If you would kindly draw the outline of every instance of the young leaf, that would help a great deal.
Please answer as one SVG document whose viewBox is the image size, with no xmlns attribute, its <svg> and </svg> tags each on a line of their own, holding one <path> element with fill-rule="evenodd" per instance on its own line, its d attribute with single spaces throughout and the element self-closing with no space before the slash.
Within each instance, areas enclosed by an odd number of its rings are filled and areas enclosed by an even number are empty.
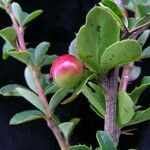
<svg viewBox="0 0 150 150">
<path fill-rule="evenodd" d="M 1 95 L 6 96 L 20 96 L 20 95 L 16 90 L 17 87 L 23 87 L 23 86 L 16 84 L 8 84 L 10 85 L 6 85 L 2 87 L 1 86 L 0 93 Z"/>
<path fill-rule="evenodd" d="M 119 40 L 120 33 L 120 29 L 116 20 L 106 8 L 96 6 L 92 9 L 91 9 L 87 16 L 85 25 L 81 27 L 77 35 L 77 46 L 76 44 L 77 50 L 77 54 L 79 57 L 79 58 L 83 60 L 87 66 L 93 70 L 94 70 L 99 73 L 100 71 L 100 60 L 101 56 L 106 48 Z"/>
<path fill-rule="evenodd" d="M 66 122 L 59 124 L 59 128 L 60 128 L 67 142 L 68 141 L 69 141 L 75 127 L 79 122 L 81 120 L 77 118 L 75 118 L 73 119 L 69 122 Z"/>
<path fill-rule="evenodd" d="M 120 41 L 113 44 L 111 46 L 107 48 L 106 49 L 102 55 L 100 64 L 101 74 L 106 74 L 110 70 L 116 66 L 121 64 L 125 64 L 129 62 L 138 60 L 140 57 L 142 50 L 142 49 L 140 45 L 137 41 L 133 40 L 122 40 L 124 41 Z M 124 57 L 125 56 L 127 57 Z"/>
<path fill-rule="evenodd" d="M 0 31 L 0 36 L 7 42 L 11 44 L 15 41 L 16 37 L 16 32 L 14 28 L 12 27 L 9 27 L 5 28 L 1 30 Z"/>
<path fill-rule="evenodd" d="M 0 8 L 5 9 L 5 4 L 4 3 L 0 1 Z"/>
<path fill-rule="evenodd" d="M 43 118 L 44 116 L 44 115 L 41 111 L 35 110 L 27 110 L 29 111 L 24 111 L 20 113 L 18 113 L 12 117 L 9 124 L 12 125 L 16 125 L 27 122 L 34 120 Z"/>
<path fill-rule="evenodd" d="M 140 111 L 137 111 L 137 113 L 135 113 L 135 115 L 132 119 L 128 124 L 128 125 L 132 125 L 143 122 L 149 120 L 150 120 L 150 108 L 148 108 L 148 109 Z"/>
<path fill-rule="evenodd" d="M 150 12 L 150 1 L 149 4 L 146 5 L 146 4 L 141 3 L 137 5 L 138 13 L 138 14 L 140 17 L 144 17 L 146 15 Z"/>
<path fill-rule="evenodd" d="M 12 0 L 0 0 L 6 5 L 4 6 L 8 6 L 8 4 L 10 4 Z"/>
<path fill-rule="evenodd" d="M 37 92 L 37 90 L 35 82 L 31 69 L 27 66 L 25 69 L 24 74 L 26 82 L 30 89 L 34 91 L 36 94 Z"/>
<path fill-rule="evenodd" d="M 69 54 L 76 56 L 77 56 L 77 52 L 76 47 L 77 38 L 76 38 L 70 43 L 69 48 Z"/>
<path fill-rule="evenodd" d="M 41 64 L 41 66 L 51 65 L 55 60 L 58 56 L 56 55 L 45 55 L 43 60 Z"/>
<path fill-rule="evenodd" d="M 118 96 L 117 112 L 117 121 L 118 125 L 124 125 L 130 122 L 134 115 L 134 104 L 132 100 L 127 93 L 123 91 L 119 91 Z"/>
<path fill-rule="evenodd" d="M 46 95 L 54 93 L 59 89 L 57 86 L 51 83 L 46 87 L 45 88 L 44 90 Z"/>
<path fill-rule="evenodd" d="M 46 42 L 44 42 L 40 43 L 35 49 L 34 56 L 34 64 L 36 67 L 40 65 L 41 65 L 42 62 L 45 56 L 45 55 L 47 52 L 50 46 L 50 43 Z"/>
<path fill-rule="evenodd" d="M 13 51 L 9 51 L 8 54 L 18 60 L 28 65 L 28 64 L 32 64 L 33 63 L 32 60 L 32 54 L 29 52 L 28 51 L 24 52 Z"/>
<path fill-rule="evenodd" d="M 43 104 L 37 95 L 31 91 L 23 88 L 18 88 L 20 87 L 16 88 L 16 91 L 23 97 L 32 104 L 40 110 L 45 114 L 46 114 L 45 108 Z"/>
<path fill-rule="evenodd" d="M 96 137 L 101 149 L 102 150 L 117 150 L 115 144 L 114 144 L 112 139 L 106 132 L 102 131 L 98 131 L 96 134 Z"/>
<path fill-rule="evenodd" d="M 145 48 L 142 53 L 141 58 L 142 59 L 150 58 L 150 46 L 149 46 Z"/>
<path fill-rule="evenodd" d="M 88 100 L 91 105 L 103 116 L 105 116 L 105 107 L 104 109 L 102 102 L 101 104 L 101 99 L 100 101 L 99 97 L 96 96 L 94 92 L 92 92 L 92 91 L 88 86 L 84 85 L 82 88 L 82 92 Z"/>
<path fill-rule="evenodd" d="M 16 50 L 14 48 L 10 43 L 6 42 L 5 43 L 3 46 L 3 50 L 2 48 L 3 54 L 3 58 L 4 60 L 8 58 L 9 56 L 8 52 L 9 54 L 9 50 L 10 51 Z"/>
<path fill-rule="evenodd" d="M 142 81 L 140 86 L 135 88 L 129 95 L 134 103 L 136 104 L 140 96 L 144 90 L 150 86 L 150 76 L 145 76 L 147 77 L 144 77 Z"/>
<path fill-rule="evenodd" d="M 92 149 L 84 145 L 74 145 L 76 146 L 72 146 L 67 149 L 69 150 L 92 150 Z"/>
<path fill-rule="evenodd" d="M 23 26 L 27 25 L 28 23 L 35 19 L 40 15 L 42 15 L 40 14 L 44 11 L 40 10 L 37 10 L 33 12 L 26 17 L 23 22 Z"/>
<path fill-rule="evenodd" d="M 60 103 L 69 92 L 69 90 L 65 89 L 61 89 L 63 88 L 60 89 L 54 94 L 50 100 L 49 107 L 49 111 L 52 112 L 55 110 L 55 109 Z"/>
</svg>

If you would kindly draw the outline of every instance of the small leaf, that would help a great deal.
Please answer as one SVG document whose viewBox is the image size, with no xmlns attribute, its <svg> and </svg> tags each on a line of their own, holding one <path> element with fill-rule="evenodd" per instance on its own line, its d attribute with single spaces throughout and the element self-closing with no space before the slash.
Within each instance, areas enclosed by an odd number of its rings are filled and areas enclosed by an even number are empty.
<svg viewBox="0 0 150 150">
<path fill-rule="evenodd" d="M 24 111 L 20 113 L 18 113 L 12 117 L 9 124 L 12 125 L 16 125 L 27 122 L 34 120 L 43 118 L 44 116 L 44 115 L 41 111 L 35 110 L 27 110 L 29 111 Z"/>
<path fill-rule="evenodd" d="M 129 63 L 127 62 L 135 61 L 139 59 L 142 51 L 142 49 L 140 45 L 137 41 L 133 40 L 125 40 L 117 42 L 110 46 L 111 47 L 106 48 L 105 52 L 102 55 L 100 65 L 101 73 L 104 74 L 109 73 L 107 72 L 118 65 L 123 64 Z M 127 57 L 124 57 L 125 56 Z"/>
<path fill-rule="evenodd" d="M 40 43 L 35 49 L 34 54 L 34 65 L 37 66 L 41 65 L 42 62 L 45 56 L 45 55 L 47 52 L 50 46 L 50 43 L 46 42 L 44 42 Z"/>
<path fill-rule="evenodd" d="M 137 5 L 138 13 L 138 14 L 140 17 L 144 17 L 146 15 L 150 12 L 150 1 L 148 5 L 147 3 L 147 5 L 142 3 Z"/>
<path fill-rule="evenodd" d="M 40 15 L 41 15 L 43 11 L 41 10 L 37 10 L 33 12 L 26 17 L 23 22 L 23 26 L 24 26 L 30 22 L 35 19 Z"/>
<path fill-rule="evenodd" d="M 100 99 L 96 96 L 94 92 L 92 92 L 92 90 L 87 86 L 85 84 L 83 88 L 82 86 L 82 92 L 88 100 L 91 105 L 101 114 L 103 115 L 101 116 L 105 116 L 105 108 L 103 106 L 103 104 L 102 104 Z"/>
<path fill-rule="evenodd" d="M 150 108 L 148 108 L 148 109 L 140 111 L 137 111 L 135 115 L 132 119 L 128 124 L 128 125 L 132 125 L 146 121 L 150 120 Z"/>
<path fill-rule="evenodd" d="M 10 43 L 6 42 L 5 43 L 3 46 L 3 50 L 2 48 L 3 52 L 3 58 L 4 60 L 8 58 L 9 56 L 8 52 L 9 54 L 9 51 L 16 50 L 14 48 Z"/>
<path fill-rule="evenodd" d="M 74 145 L 76 146 L 72 146 L 67 149 L 69 150 L 92 150 L 92 149 L 84 145 Z"/>
<path fill-rule="evenodd" d="M 70 43 L 69 48 L 69 54 L 76 56 L 77 56 L 77 52 L 76 47 L 77 38 L 76 38 Z"/>
<path fill-rule="evenodd" d="M 18 60 L 28 65 L 28 64 L 32 64 L 33 63 L 32 60 L 32 56 L 30 52 L 28 51 L 23 52 L 13 51 L 9 51 L 8 54 Z"/>
<path fill-rule="evenodd" d="M 37 95 L 31 91 L 23 88 L 16 88 L 16 91 L 23 97 L 32 104 L 40 110 L 45 114 L 46 113 L 45 108 L 43 104 Z"/>
<path fill-rule="evenodd" d="M 47 87 L 46 86 L 44 90 L 46 95 L 54 93 L 59 89 L 56 85 L 50 83 Z"/>
<path fill-rule="evenodd" d="M 142 59 L 150 58 L 150 46 L 149 46 L 145 48 L 142 53 L 141 58 Z"/>
<path fill-rule="evenodd" d="M 61 130 L 67 142 L 68 141 L 69 141 L 75 127 L 79 122 L 81 120 L 77 118 L 72 119 L 70 122 L 65 122 L 58 125 L 60 126 L 58 126 Z"/>
<path fill-rule="evenodd" d="M 98 131 L 96 134 L 96 137 L 101 149 L 102 150 L 118 150 L 114 147 L 116 147 L 114 143 L 113 142 L 112 137 L 111 139 L 110 134 L 109 136 L 106 132 L 102 131 Z"/>
<path fill-rule="evenodd" d="M 60 89 L 54 94 L 50 100 L 49 107 L 49 111 L 52 112 L 55 110 L 55 109 L 61 102 L 64 98 L 69 92 L 69 90 L 63 89 L 62 88 Z"/>
<path fill-rule="evenodd" d="M 150 86 L 150 76 L 145 76 L 147 77 L 144 77 L 142 81 L 140 86 L 135 88 L 129 95 L 134 103 L 136 104 L 140 96 L 144 90 Z"/>
<path fill-rule="evenodd" d="M 114 17 L 110 12 L 109 10 L 103 7 L 95 6 L 94 8 L 90 10 L 86 18 L 86 24 L 80 28 L 80 29 L 77 35 L 77 46 L 76 44 L 77 49 L 77 53 L 78 57 L 84 61 L 86 66 L 92 70 L 94 71 L 92 72 L 100 73 L 100 62 L 101 56 L 106 48 L 119 40 L 120 32 L 120 28 L 118 25 L 118 23 Z"/>
<path fill-rule="evenodd" d="M 6 96 L 20 96 L 20 95 L 16 90 L 17 87 L 24 87 L 17 84 L 8 84 L 10 85 L 6 85 L 2 87 L 1 86 L 0 93 L 1 95 Z"/>
<path fill-rule="evenodd" d="M 0 1 L 0 8 L 5 9 L 5 4 L 4 3 Z"/>
<path fill-rule="evenodd" d="M 13 0 L 1 0 L 7 7 L 11 2 Z"/>
<path fill-rule="evenodd" d="M 149 36 L 150 32 L 150 30 L 145 30 L 140 36 L 138 39 L 138 41 L 141 45 L 143 47 L 147 40 Z"/>
<path fill-rule="evenodd" d="M 117 121 L 118 125 L 124 125 L 130 122 L 134 115 L 134 104 L 132 100 L 127 93 L 123 91 L 119 91 L 118 96 L 117 112 Z"/>
<path fill-rule="evenodd" d="M 16 33 L 15 29 L 11 27 L 6 27 L 8 28 L 5 28 L 1 30 L 0 31 L 0 36 L 7 42 L 11 44 L 15 41 L 16 37 Z"/>
<path fill-rule="evenodd" d="M 29 88 L 32 90 L 36 93 L 37 93 L 37 90 L 34 78 L 32 72 L 30 67 L 29 69 L 28 65 L 25 69 L 24 74 L 26 82 Z"/>
<path fill-rule="evenodd" d="M 41 64 L 41 66 L 51 65 L 56 59 L 58 56 L 56 55 L 45 55 Z"/>
</svg>

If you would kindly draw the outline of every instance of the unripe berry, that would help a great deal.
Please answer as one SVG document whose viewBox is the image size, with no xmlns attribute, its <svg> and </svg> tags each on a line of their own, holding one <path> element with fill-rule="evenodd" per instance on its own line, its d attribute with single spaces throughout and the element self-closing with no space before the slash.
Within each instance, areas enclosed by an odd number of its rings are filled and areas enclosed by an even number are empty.
<svg viewBox="0 0 150 150">
<path fill-rule="evenodd" d="M 84 67 L 83 62 L 82 62 L 75 56 L 69 54 L 65 54 L 57 58 L 53 63 L 50 69 L 50 74 L 57 86 L 61 88 L 72 88 L 78 85 L 79 83 L 82 79 L 84 72 Z"/>
</svg>

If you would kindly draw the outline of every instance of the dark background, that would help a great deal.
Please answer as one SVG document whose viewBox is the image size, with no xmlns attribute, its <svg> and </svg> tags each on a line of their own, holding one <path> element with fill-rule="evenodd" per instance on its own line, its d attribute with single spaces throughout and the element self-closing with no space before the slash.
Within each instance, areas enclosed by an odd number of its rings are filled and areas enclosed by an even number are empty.
<svg viewBox="0 0 150 150">
<path fill-rule="evenodd" d="M 73 40 L 81 25 L 84 23 L 86 14 L 99 0 L 18 0 L 18 1 L 25 11 L 30 12 L 37 9 L 43 9 L 44 13 L 34 22 L 26 29 L 25 39 L 29 47 L 35 47 L 39 43 L 43 41 L 50 41 L 51 45 L 49 52 L 51 54 L 56 53 L 59 55 L 67 53 L 68 46 L 72 40 Z M 57 143 L 51 131 L 47 127 L 45 122 L 41 120 L 34 121 L 30 123 L 25 124 L 16 126 L 9 126 L 9 121 L 12 116 L 18 112 L 31 109 L 34 107 L 23 99 L 19 98 L 12 98 L 4 97 L 0 96 L 0 150 L 59 150 Z M 69 121 L 72 117 L 77 117 L 81 118 L 81 121 L 75 130 L 72 139 L 72 144 L 85 144 L 89 145 L 98 146 L 95 138 L 95 134 L 97 130 L 103 130 L 103 121 L 90 110 L 89 105 L 83 96 L 79 96 L 74 102 L 65 106 L 60 106 L 57 111 L 57 113 L 63 121 Z M 150 122 L 145 122 L 141 124 L 133 127 L 126 128 L 128 129 L 135 128 L 139 128 L 134 132 L 134 136 L 122 136 L 120 141 L 119 146 L 121 150 L 126 150 L 129 148 L 137 148 L 140 150 L 150 150 Z M 2 61 L 2 52 L 0 51 L 1 56 L 0 61 L 0 87 L 6 84 L 15 83 L 26 85 L 24 79 L 23 71 L 25 66 L 18 61 L 11 58 L 6 61 Z M 0 10 L 0 29 L 11 25 L 9 18 L 4 11 Z M 150 104 L 150 89 L 147 89 L 144 93 L 141 98 L 140 104 L 146 107 Z M 139 63 L 143 66 L 141 79 L 143 75 L 150 75 L 150 60 L 147 60 L 144 62 Z M 0 39 L 0 48 L 3 44 L 3 39 Z M 44 71 L 48 73 L 48 68 L 45 68 Z M 137 84 L 140 82 L 137 80 Z M 136 85 L 132 85 L 133 87 Z"/>
</svg>

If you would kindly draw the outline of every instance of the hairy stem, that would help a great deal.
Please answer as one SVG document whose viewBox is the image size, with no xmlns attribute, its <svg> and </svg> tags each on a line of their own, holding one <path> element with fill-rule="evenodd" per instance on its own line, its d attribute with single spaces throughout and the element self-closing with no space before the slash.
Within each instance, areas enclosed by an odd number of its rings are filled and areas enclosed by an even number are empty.
<svg viewBox="0 0 150 150">
<path fill-rule="evenodd" d="M 118 67 L 114 70 L 115 71 L 111 73 L 110 77 L 105 77 L 102 79 L 101 80 L 101 85 L 103 88 L 105 92 L 106 98 L 106 108 L 105 123 L 104 128 L 106 132 L 110 135 L 115 143 L 118 144 L 120 135 L 121 133 L 120 129 L 116 126 L 116 110 L 117 100 L 118 84 L 118 75 L 119 71 Z"/>
</svg>

